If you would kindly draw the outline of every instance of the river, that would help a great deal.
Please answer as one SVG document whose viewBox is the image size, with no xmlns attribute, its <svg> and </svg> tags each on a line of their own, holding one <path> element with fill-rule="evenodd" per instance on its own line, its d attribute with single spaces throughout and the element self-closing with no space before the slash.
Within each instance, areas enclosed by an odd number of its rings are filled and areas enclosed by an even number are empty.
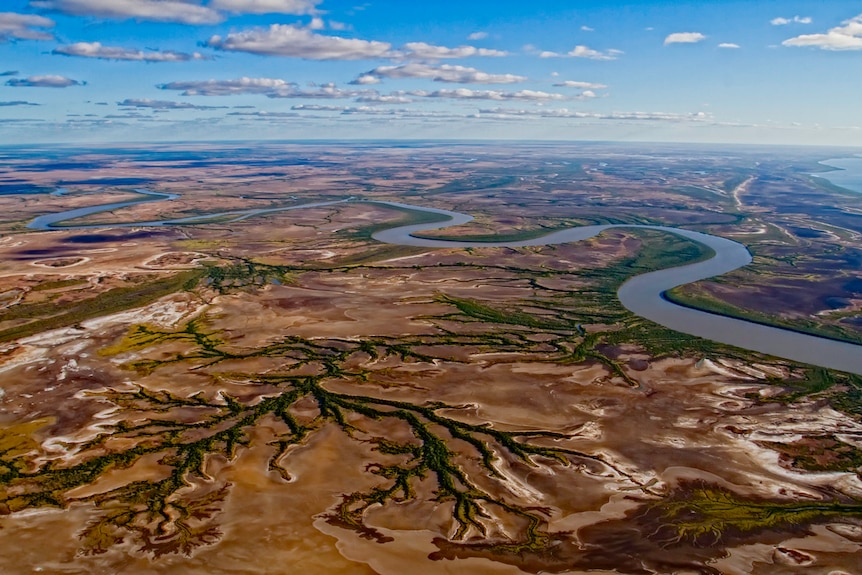
<svg viewBox="0 0 862 575">
<path fill-rule="evenodd" d="M 638 315 L 679 332 L 791 360 L 862 375 L 862 346 L 814 336 L 685 307 L 672 303 L 663 297 L 664 292 L 674 287 L 727 273 L 751 263 L 751 256 L 745 246 L 732 240 L 689 230 L 660 226 L 616 225 L 583 226 L 556 231 L 537 238 L 511 242 L 482 242 L 454 241 L 420 238 L 412 234 L 468 223 L 473 219 L 470 215 L 446 210 L 393 202 L 366 202 L 432 213 L 448 218 L 444 221 L 396 227 L 376 232 L 372 237 L 382 243 L 433 248 L 527 247 L 575 242 L 589 238 L 611 228 L 650 229 L 678 235 L 704 244 L 713 249 L 716 254 L 708 260 L 646 273 L 631 278 L 619 289 L 618 296 L 623 306 Z M 269 209 L 236 211 L 170 220 L 128 223 L 109 227 L 155 226 L 200 223 L 216 218 L 226 217 L 236 221 L 266 213 L 338 204 L 351 200 L 337 200 Z M 27 227 L 40 230 L 59 229 L 58 224 L 64 221 L 136 204 L 141 201 L 130 201 L 78 209 L 38 217 Z M 156 197 L 145 201 L 171 200 L 178 196 L 137 190 Z M 82 225 L 63 225 L 62 230 L 89 229 L 109 226 Z"/>
</svg>

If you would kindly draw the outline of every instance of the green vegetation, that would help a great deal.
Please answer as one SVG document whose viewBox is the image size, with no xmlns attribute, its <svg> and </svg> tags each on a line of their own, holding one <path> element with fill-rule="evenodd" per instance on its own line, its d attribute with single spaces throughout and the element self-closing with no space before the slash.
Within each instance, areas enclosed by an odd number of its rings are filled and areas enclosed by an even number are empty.
<svg viewBox="0 0 862 575">
<path fill-rule="evenodd" d="M 653 514 L 658 516 L 659 526 L 655 534 L 659 539 L 664 538 L 666 544 L 686 543 L 699 546 L 718 545 L 730 537 L 739 538 L 749 537 L 767 530 L 789 530 L 815 522 L 844 517 L 862 517 L 862 502 L 815 501 L 793 502 L 760 501 L 744 498 L 720 487 L 702 483 L 685 486 L 675 494 L 649 506 Z"/>
<path fill-rule="evenodd" d="M 677 304 L 717 314 L 807 334 L 858 344 L 862 344 L 862 335 L 858 332 L 840 325 L 824 323 L 804 318 L 785 319 L 780 316 L 741 308 L 717 298 L 702 289 L 686 285 L 665 292 L 665 297 L 670 301 Z"/>
<path fill-rule="evenodd" d="M 862 449 L 842 441 L 834 435 L 825 435 L 821 436 L 809 436 L 791 443 L 762 442 L 763 445 L 779 452 L 783 459 L 787 460 L 794 468 L 818 472 L 831 472 L 854 471 L 862 478 Z"/>
<path fill-rule="evenodd" d="M 10 341 L 57 328 L 72 326 L 86 320 L 126 310 L 144 306 L 170 294 L 193 286 L 204 274 L 205 270 L 191 270 L 138 285 L 116 288 L 87 299 L 60 307 L 51 302 L 36 304 L 14 306 L 5 310 L 0 315 L 0 320 L 28 319 L 33 321 L 0 331 L 0 342 Z"/>
<path fill-rule="evenodd" d="M 32 291 L 36 292 L 41 291 L 45 291 L 66 288 L 64 287 L 79 286 L 77 285 L 83 286 L 88 284 L 88 280 L 81 278 L 70 278 L 70 279 L 47 281 L 41 283 L 33 287 Z"/>
</svg>

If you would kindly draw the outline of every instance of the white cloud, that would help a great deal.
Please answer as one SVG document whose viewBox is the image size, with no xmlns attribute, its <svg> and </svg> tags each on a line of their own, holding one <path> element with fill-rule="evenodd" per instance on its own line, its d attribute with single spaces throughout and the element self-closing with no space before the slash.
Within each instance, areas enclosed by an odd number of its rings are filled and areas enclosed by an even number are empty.
<svg viewBox="0 0 862 575">
<path fill-rule="evenodd" d="M 585 25 L 583 25 L 579 28 L 583 31 L 591 32 L 595 29 Z"/>
<path fill-rule="evenodd" d="M 204 110 L 221 109 L 228 108 L 225 106 L 202 106 L 190 103 L 182 102 L 160 100 L 144 99 L 126 99 L 117 103 L 118 106 L 123 107 L 146 108 L 158 110 L 174 110 L 183 109 Z"/>
<path fill-rule="evenodd" d="M 238 13 L 251 14 L 261 14 L 274 13 L 298 15 L 313 14 L 316 10 L 316 6 L 323 0 L 212 0 L 209 5 L 212 8 Z"/>
<path fill-rule="evenodd" d="M 555 101 L 572 99 L 564 94 L 542 92 L 544 91 L 524 90 L 516 92 L 508 92 L 485 90 L 475 90 L 460 88 L 462 89 L 447 89 L 432 91 L 427 91 L 419 90 L 406 92 L 406 94 L 417 97 L 471 100 L 521 101 Z"/>
<path fill-rule="evenodd" d="M 364 74 L 349 82 L 352 85 L 368 85 L 379 84 L 381 81 L 379 77 L 368 74 Z"/>
<path fill-rule="evenodd" d="M 231 112 L 227 113 L 227 116 L 242 116 L 247 117 L 270 118 L 294 118 L 300 116 L 297 113 L 283 112 L 254 111 L 256 112 Z"/>
<path fill-rule="evenodd" d="M 197 25 L 218 23 L 224 20 L 222 14 L 210 7 L 181 0 L 31 0 L 30 5 L 35 8 L 56 11 L 75 16 L 92 16 L 113 19 L 133 19 L 166 22 L 176 22 Z"/>
<path fill-rule="evenodd" d="M 339 112 L 343 111 L 347 109 L 347 107 L 341 106 L 320 105 L 316 104 L 298 104 L 291 107 L 292 110 L 319 111 L 332 111 Z"/>
<path fill-rule="evenodd" d="M 225 96 L 245 94 L 259 94 L 271 98 L 310 98 L 333 99 L 358 97 L 364 93 L 356 91 L 339 89 L 335 84 L 327 84 L 315 86 L 310 89 L 301 89 L 297 84 L 280 79 L 243 77 L 238 79 L 229 80 L 177 81 L 159 85 L 158 89 L 181 91 L 183 96 Z"/>
<path fill-rule="evenodd" d="M 848 50 L 862 50 L 862 14 L 843 22 L 841 26 L 832 28 L 825 33 L 802 35 L 784 41 L 781 45 L 798 47 L 811 46 L 825 50 L 835 51 Z"/>
<path fill-rule="evenodd" d="M 39 30 L 39 28 L 52 28 L 56 24 L 53 20 L 41 16 L 26 14 L 22 14 L 11 12 L 0 12 L 0 42 L 4 42 L 10 39 L 35 40 L 54 40 L 54 35 L 43 30 Z"/>
<path fill-rule="evenodd" d="M 61 46 L 53 50 L 52 53 L 61 55 L 92 58 L 112 60 L 140 61 L 149 62 L 173 62 L 209 59 L 198 52 L 186 53 L 170 51 L 150 51 L 146 52 L 139 50 L 105 46 L 98 42 L 80 42 L 65 46 Z"/>
<path fill-rule="evenodd" d="M 33 76 L 23 79 L 11 79 L 6 82 L 6 86 L 17 87 L 41 87 L 62 88 L 79 85 L 84 85 L 85 83 L 59 75 L 41 75 L 39 76 Z"/>
<path fill-rule="evenodd" d="M 494 74 L 483 72 L 474 68 L 457 65 L 448 65 L 434 66 L 416 62 L 395 66 L 381 66 L 361 75 L 353 83 L 372 83 L 367 80 L 360 81 L 361 78 L 387 78 L 391 79 L 418 78 L 430 79 L 437 82 L 486 84 L 501 83 L 514 83 L 524 81 L 526 77 L 509 74 Z"/>
<path fill-rule="evenodd" d="M 602 89 L 609 87 L 604 84 L 588 82 L 566 80 L 552 85 L 559 87 L 569 87 L 581 89 L 591 89 L 589 90 Z"/>
<path fill-rule="evenodd" d="M 673 33 L 667 36 L 664 41 L 664 45 L 668 45 L 676 43 L 697 43 L 702 41 L 707 38 L 704 34 L 697 32 L 682 32 L 678 33 Z"/>
<path fill-rule="evenodd" d="M 479 109 L 480 114 L 490 114 L 505 117 L 527 117 L 560 118 L 591 119 L 625 121 L 661 121 L 677 123 L 682 122 L 703 122 L 712 119 L 709 115 L 703 112 L 683 114 L 659 112 L 625 112 L 603 113 L 592 113 L 570 110 L 566 108 L 554 109 L 513 109 L 500 107 L 491 109 Z"/>
<path fill-rule="evenodd" d="M 210 37 L 206 45 L 220 50 L 247 52 L 262 55 L 293 57 L 315 60 L 353 60 L 382 57 L 388 54 L 391 47 L 389 43 L 315 34 L 308 29 L 292 25 L 273 24 L 268 28 L 258 28 L 230 34 L 224 37 L 217 35 Z"/>
<path fill-rule="evenodd" d="M 797 15 L 791 18 L 776 17 L 769 23 L 775 26 L 787 25 L 792 23 L 809 24 L 813 21 L 811 17 L 801 17 Z"/>
<path fill-rule="evenodd" d="M 478 48 L 471 46 L 461 46 L 454 48 L 433 45 L 422 42 L 412 42 L 404 45 L 402 49 L 405 51 L 405 56 L 410 58 L 431 59 L 462 58 L 474 56 L 481 56 L 498 57 L 507 56 L 508 52 L 492 49 Z"/>
<path fill-rule="evenodd" d="M 386 104 L 404 104 L 413 102 L 414 100 L 403 95 L 399 94 L 382 95 L 376 92 L 370 92 L 370 93 L 357 97 L 355 101 L 361 103 Z"/>
<path fill-rule="evenodd" d="M 474 40 L 472 41 L 485 39 L 488 37 L 488 33 L 483 31 L 479 31 L 472 33 L 466 38 L 469 40 Z"/>
<path fill-rule="evenodd" d="M 731 49 L 738 49 L 741 47 L 737 44 L 733 43 L 721 43 L 717 46 L 720 48 Z"/>
<path fill-rule="evenodd" d="M 172 82 L 156 86 L 164 90 L 174 90 L 183 91 L 183 96 L 223 96 L 241 94 L 267 94 L 283 91 L 292 91 L 297 89 L 297 85 L 281 79 L 259 78 L 252 78 L 245 77 L 233 80 L 182 81 Z"/>
<path fill-rule="evenodd" d="M 598 60 L 613 60 L 617 58 L 617 55 L 622 54 L 621 51 L 612 49 L 602 52 L 589 48 L 583 45 L 578 45 L 568 53 L 568 56 Z"/>
</svg>

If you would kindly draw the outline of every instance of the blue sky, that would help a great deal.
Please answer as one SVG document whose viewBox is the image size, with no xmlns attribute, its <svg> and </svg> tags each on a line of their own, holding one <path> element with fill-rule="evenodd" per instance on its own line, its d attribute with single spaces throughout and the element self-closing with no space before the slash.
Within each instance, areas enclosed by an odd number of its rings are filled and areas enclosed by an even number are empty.
<svg viewBox="0 0 862 575">
<path fill-rule="evenodd" d="M 533 1 L 277 0 L 2 0 L 0 10 L 0 143 L 122 142 L 164 140 L 423 138 L 675 141 L 801 144 L 862 146 L 862 2 L 720 1 L 677 2 Z"/>
</svg>

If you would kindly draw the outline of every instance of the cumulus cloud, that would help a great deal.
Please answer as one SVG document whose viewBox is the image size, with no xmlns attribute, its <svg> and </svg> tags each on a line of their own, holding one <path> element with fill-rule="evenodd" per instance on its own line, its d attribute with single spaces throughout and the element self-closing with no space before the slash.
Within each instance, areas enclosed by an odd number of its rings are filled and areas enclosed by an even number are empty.
<svg viewBox="0 0 862 575">
<path fill-rule="evenodd" d="M 56 23 L 52 20 L 41 16 L 26 14 L 22 14 L 11 12 L 0 12 L 0 42 L 10 41 L 10 39 L 33 40 L 54 40 L 53 34 L 41 29 L 54 27 Z"/>
<path fill-rule="evenodd" d="M 475 90 L 460 88 L 462 89 L 444 89 L 433 91 L 416 90 L 406 92 L 407 95 L 426 98 L 436 98 L 470 100 L 520 101 L 554 101 L 571 99 L 569 95 L 530 90 L 523 90 L 515 92 L 508 92 L 489 90 Z"/>
<path fill-rule="evenodd" d="M 862 14 L 853 18 L 843 21 L 841 26 L 832 28 L 825 33 L 802 35 L 783 41 L 781 45 L 800 47 L 810 46 L 832 51 L 853 50 L 862 50 Z"/>
<path fill-rule="evenodd" d="M 243 77 L 238 79 L 230 80 L 179 81 L 158 85 L 158 89 L 181 91 L 183 96 L 225 96 L 245 94 L 259 94 L 271 98 L 314 98 L 329 99 L 350 98 L 360 96 L 361 92 L 340 89 L 334 84 L 326 84 L 305 89 L 300 88 L 297 84 L 280 79 Z"/>
<path fill-rule="evenodd" d="M 770 23 L 771 25 L 776 26 L 787 25 L 792 23 L 809 24 L 813 21 L 811 17 L 801 17 L 797 15 L 791 18 L 777 17 L 771 20 Z"/>
<path fill-rule="evenodd" d="M 0 101 L 0 107 L 24 106 L 39 106 L 40 104 L 30 102 L 26 101 L 17 100 L 15 101 Z"/>
<path fill-rule="evenodd" d="M 604 84 L 588 82 L 568 80 L 553 84 L 554 86 L 559 87 L 569 87 L 581 89 L 591 89 L 589 90 L 602 89 L 609 87 Z"/>
<path fill-rule="evenodd" d="M 204 106 L 196 105 L 191 103 L 171 101 L 146 99 L 126 99 L 116 104 L 121 107 L 125 107 L 146 108 L 158 110 L 176 110 L 185 109 L 202 110 L 223 109 L 228 106 Z"/>
<path fill-rule="evenodd" d="M 79 42 L 65 46 L 61 46 L 53 50 L 53 54 L 111 60 L 141 61 L 148 62 L 174 62 L 210 59 L 198 52 L 186 53 L 170 51 L 147 51 L 105 46 L 98 42 Z"/>
<path fill-rule="evenodd" d="M 508 56 L 508 52 L 492 49 L 478 48 L 466 45 L 453 48 L 433 45 L 422 42 L 414 42 L 403 45 L 404 56 L 412 58 L 432 59 L 462 58 L 474 56 L 499 57 Z"/>
<path fill-rule="evenodd" d="M 217 35 L 213 36 L 206 42 L 207 46 L 220 50 L 245 52 L 262 55 L 293 57 L 315 60 L 355 60 L 381 57 L 387 54 L 392 46 L 388 43 L 315 34 L 311 30 L 293 25 L 272 24 L 269 28 L 257 28 L 229 34 L 224 37 Z"/>
<path fill-rule="evenodd" d="M 704 34 L 697 32 L 681 32 L 677 33 L 673 33 L 667 36 L 664 41 L 664 45 L 668 45 L 676 43 L 697 43 L 702 41 L 707 38 Z"/>
<path fill-rule="evenodd" d="M 368 74 L 364 74 L 349 82 L 352 85 L 368 85 L 379 84 L 381 81 L 379 77 Z"/>
<path fill-rule="evenodd" d="M 132 19 L 166 22 L 175 22 L 194 25 L 215 24 L 224 20 L 223 15 L 215 9 L 183 0 L 31 0 L 30 5 L 35 8 L 54 11 L 76 16 L 92 16 L 101 18 L 125 20 Z"/>
<path fill-rule="evenodd" d="M 737 44 L 733 43 L 721 43 L 717 46 L 720 48 L 733 49 L 737 49 L 741 47 Z"/>
<path fill-rule="evenodd" d="M 488 33 L 483 31 L 478 31 L 470 34 L 467 38 L 469 40 L 475 41 L 476 40 L 482 40 L 487 38 L 488 37 Z"/>
<path fill-rule="evenodd" d="M 361 103 L 384 104 L 404 104 L 413 102 L 415 100 L 400 94 L 383 95 L 376 92 L 372 92 L 367 94 L 357 97 L 355 101 Z"/>
<path fill-rule="evenodd" d="M 321 105 L 317 104 L 298 104 L 291 107 L 292 110 L 319 111 L 340 112 L 346 109 L 346 107 L 342 106 Z"/>
<path fill-rule="evenodd" d="M 511 83 L 526 81 L 526 77 L 509 74 L 494 74 L 483 72 L 474 68 L 457 65 L 445 65 L 435 66 L 413 62 L 396 66 L 381 66 L 363 74 L 353 82 L 356 83 L 372 83 L 367 80 L 360 81 L 361 78 L 393 79 L 416 78 L 430 79 L 436 82 L 488 84 Z"/>
<path fill-rule="evenodd" d="M 6 86 L 19 87 L 41 87 L 62 88 L 79 85 L 84 85 L 85 83 L 59 75 L 43 75 L 39 76 L 32 76 L 27 78 L 17 79 L 11 79 L 6 82 Z"/>
<path fill-rule="evenodd" d="M 281 91 L 288 91 L 297 89 L 296 84 L 280 79 L 243 77 L 238 79 L 230 80 L 176 81 L 158 85 L 158 89 L 182 91 L 184 96 L 222 96 L 242 94 L 268 94 Z"/>
<path fill-rule="evenodd" d="M 539 52 L 539 58 L 568 57 L 573 57 L 597 60 L 614 60 L 624 52 L 614 49 L 610 49 L 603 52 L 588 47 L 584 45 L 578 45 L 566 54 L 549 51 L 543 51 Z"/>
<path fill-rule="evenodd" d="M 238 13 L 253 14 L 261 14 L 274 13 L 298 15 L 312 14 L 316 12 L 316 6 L 323 0 L 212 0 L 209 5 L 212 8 Z"/>
</svg>

